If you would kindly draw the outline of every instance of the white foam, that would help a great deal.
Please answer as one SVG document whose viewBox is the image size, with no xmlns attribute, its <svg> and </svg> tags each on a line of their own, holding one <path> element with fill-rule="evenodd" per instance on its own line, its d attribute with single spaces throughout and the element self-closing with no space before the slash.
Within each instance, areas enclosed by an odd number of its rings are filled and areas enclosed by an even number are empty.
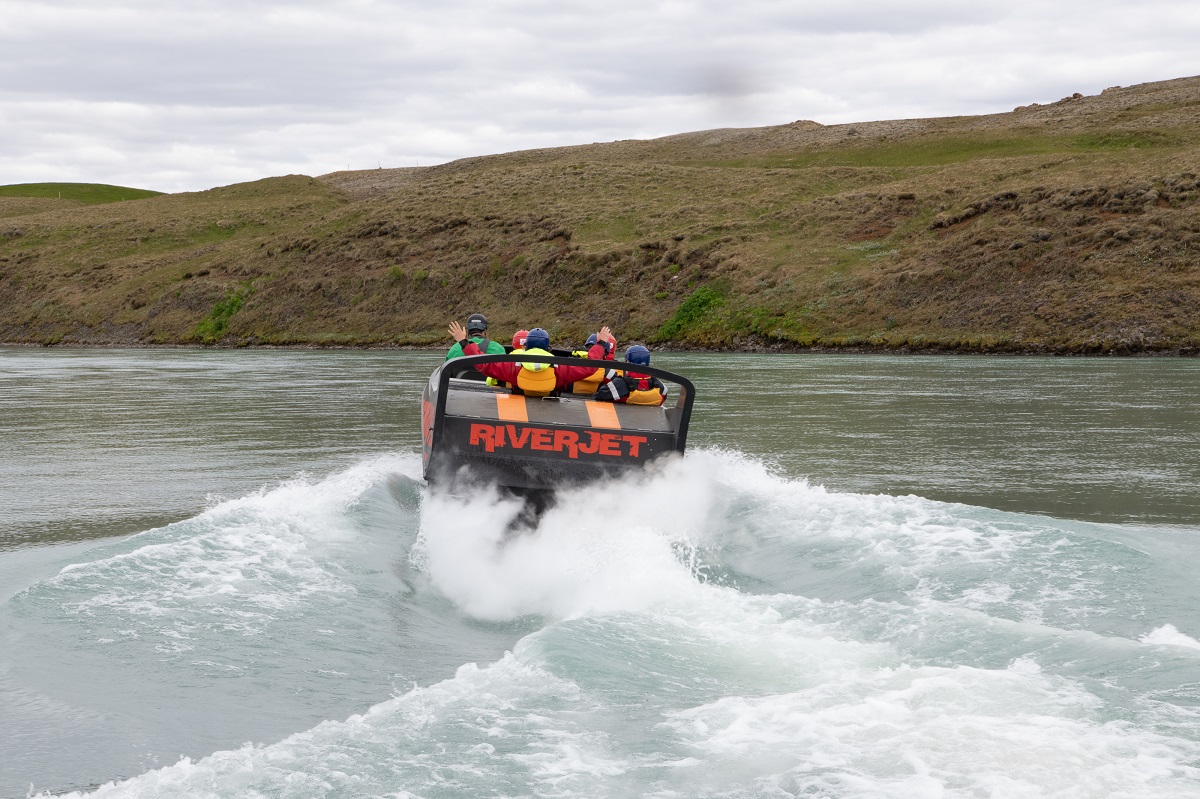
<svg viewBox="0 0 1200 799">
<path fill-rule="evenodd" d="M 1200 744 L 1102 718 L 1103 702 L 1071 681 L 1047 675 L 1031 660 L 1017 659 L 1005 670 L 958 667 L 875 667 L 843 661 L 799 689 L 781 693 L 733 695 L 673 711 L 651 692 L 643 695 L 633 715 L 648 718 L 623 720 L 630 710 L 595 688 L 586 690 L 559 675 L 528 646 L 488 667 L 462 666 L 452 679 L 388 700 L 342 722 L 325 722 L 270 746 L 248 745 L 99 787 L 93 797 L 213 797 L 287 795 L 481 795 L 499 790 L 515 795 L 578 797 L 605 795 L 821 795 L 843 797 L 973 796 L 1194 796 L 1200 787 L 1200 771 L 1190 765 L 1200 754 Z M 772 637 L 820 645 L 820 629 L 769 611 L 770 598 L 757 598 L 762 615 L 757 630 L 745 628 L 746 641 L 769 644 Z M 708 648 L 671 650 L 711 669 L 722 657 Z M 665 630 L 643 615 L 635 630 L 652 642 Z M 668 638 L 673 647 L 688 621 L 659 613 L 682 628 Z M 709 599 L 732 598 L 727 589 L 707 588 Z M 635 725 L 627 740 L 621 732 L 627 724 Z M 739 612 L 725 609 L 731 623 Z"/>
<path fill-rule="evenodd" d="M 687 596 L 699 585 L 687 555 L 701 537 L 711 510 L 703 483 L 711 480 L 702 468 L 687 462 L 676 462 L 648 488 L 633 481 L 606 482 L 593 488 L 559 492 L 556 505 L 544 514 L 536 531 L 504 540 L 504 529 L 519 509 L 519 503 L 486 493 L 463 499 L 434 496 L 423 503 L 421 539 L 414 553 L 419 565 L 428 572 L 434 585 L 469 614 L 482 619 L 503 620 L 532 614 L 564 619 L 583 614 L 642 609 Z"/>
<path fill-rule="evenodd" d="M 821 610 L 819 603 L 785 595 L 747 596 L 725 587 L 701 585 L 684 597 L 662 602 L 641 611 L 594 616 L 556 623 L 522 639 L 512 650 L 523 661 L 538 664 L 563 664 L 571 674 L 575 668 L 585 673 L 615 658 L 606 668 L 616 669 L 622 676 L 609 678 L 656 698 L 692 696 L 696 691 L 708 692 L 715 684 L 730 692 L 771 692 L 841 679 L 845 675 L 897 662 L 895 652 L 886 644 L 854 640 L 836 625 L 814 621 L 809 615 Z"/>
<path fill-rule="evenodd" d="M 1173 625 L 1165 624 L 1160 627 L 1140 637 L 1139 640 L 1146 644 L 1182 647 L 1190 649 L 1200 649 L 1200 641 L 1181 632 Z"/>
<path fill-rule="evenodd" d="M 132 626 L 134 634 L 153 632 L 160 652 L 185 652 L 198 626 L 220 632 L 258 636 L 272 620 L 320 597 L 331 598 L 356 591 L 337 559 L 326 554 L 329 549 L 353 540 L 356 530 L 347 512 L 366 491 L 397 472 L 413 471 L 418 465 L 414 456 L 387 456 L 372 459 L 316 482 L 298 477 L 281 485 L 217 505 L 194 518 L 135 536 L 114 548 L 126 550 L 90 561 L 72 564 L 24 592 L 30 601 L 52 600 L 69 616 L 87 617 L 91 626 L 104 624 Z M 95 640 L 111 641 L 112 634 Z"/>
<path fill-rule="evenodd" d="M 737 453 L 711 449 L 690 451 L 687 458 L 635 478 L 560 493 L 560 504 L 545 515 L 535 534 L 504 543 L 503 529 L 518 507 L 486 493 L 461 500 L 444 497 L 430 499 L 423 506 L 421 540 L 413 555 L 416 563 L 428 571 L 435 585 L 472 616 L 500 620 L 533 613 L 561 619 L 583 613 L 643 608 L 688 588 L 686 584 L 704 576 L 704 565 L 694 556 L 709 547 L 802 553 L 807 547 L 835 553 L 836 562 L 884 572 L 915 601 L 940 601 L 1042 623 L 1052 613 L 1070 614 L 1078 604 L 1102 600 L 1103 575 L 1092 554 L 1048 522 L 1033 525 L 1026 519 L 908 496 L 842 494 L 778 475 L 761 462 Z M 1005 570 L 1005 580 L 996 579 L 997 568 Z"/>
<path fill-rule="evenodd" d="M 712 450 L 688 454 L 712 471 L 721 499 L 713 505 L 721 523 L 710 526 L 725 543 L 751 551 L 770 551 L 778 555 L 816 553 L 823 561 L 871 575 L 877 590 L 900 590 L 913 602 L 937 601 L 1040 624 L 1078 626 L 1114 603 L 1137 602 L 1138 586 L 1127 570 L 1145 563 L 1145 554 L 1083 525 L 934 501 L 915 496 L 870 495 L 834 492 L 801 480 L 788 479 L 743 456 Z"/>
<path fill-rule="evenodd" d="M 739 453 L 711 449 L 689 452 L 686 468 L 676 472 L 685 493 L 693 497 L 710 489 L 718 495 L 710 507 L 736 517 L 727 521 L 742 522 L 737 528 L 722 527 L 721 536 L 749 531 L 760 541 L 788 540 L 798 542 L 826 540 L 858 545 L 860 557 L 876 559 L 896 571 L 919 576 L 935 572 L 949 564 L 1003 560 L 1016 552 L 1033 532 L 1027 526 L 1003 525 L 970 516 L 966 507 L 909 496 L 872 495 L 832 492 L 801 479 L 791 479 L 775 473 L 767 465 Z M 696 476 L 705 475 L 708 485 L 694 483 Z"/>
<path fill-rule="evenodd" d="M 730 697 L 674 715 L 671 725 L 711 760 L 730 764 L 729 782 L 796 793 L 847 796 L 1115 796 L 1192 796 L 1200 786 L 1200 771 L 1190 765 L 1200 752 L 1195 742 L 1167 737 L 1120 722 L 1095 718 L 1100 701 L 1068 681 L 1043 676 L 1029 661 L 1019 661 L 1007 670 L 923 667 L 886 670 L 793 693 L 762 697 Z"/>
<path fill-rule="evenodd" d="M 485 670 L 468 663 L 459 669 L 454 678 L 381 703 L 342 722 L 329 721 L 270 745 L 247 745 L 200 759 L 182 758 L 178 763 L 120 782 L 106 783 L 93 792 L 64 794 L 73 797 L 160 797 L 321 796 L 325 795 L 378 796 L 404 788 L 394 795 L 428 796 L 428 791 L 459 784 L 459 795 L 484 795 L 515 774 L 539 773 L 533 778 L 552 784 L 573 773 L 586 777 L 606 767 L 588 754 L 589 742 L 597 737 L 581 726 L 576 731 L 557 727 L 543 714 L 557 702 L 577 702 L 579 694 L 570 684 L 508 656 Z M 513 752 L 513 740 L 521 742 Z"/>
<path fill-rule="evenodd" d="M 943 617 L 974 625 L 989 624 L 988 611 L 1022 602 L 1070 603 L 1095 590 L 1078 564 L 1054 573 L 1074 544 L 1059 532 L 921 499 L 840 494 L 780 477 L 752 459 L 717 451 L 698 451 L 639 480 L 610 482 L 563 493 L 532 534 L 504 541 L 504 529 L 519 507 L 485 491 L 466 500 L 431 496 L 423 501 L 420 537 L 411 555 L 437 591 L 475 618 L 504 621 L 534 614 L 552 620 L 491 666 L 464 665 L 453 678 L 380 703 L 362 715 L 324 723 L 272 745 L 249 745 L 102 786 L 94 795 L 132 797 L 309 795 L 398 796 L 511 794 L 537 796 L 818 795 L 844 797 L 1037 796 L 1200 796 L 1200 749 L 1192 726 L 1172 738 L 1166 725 L 1129 721 L 1075 681 L 1045 673 L 1031 658 L 998 669 L 905 663 L 906 654 L 857 630 L 919 623 L 952 638 Z M 841 603 L 782 593 L 753 595 L 707 581 L 700 554 L 742 542 L 777 557 L 842 546 L 852 566 L 912 579 L 905 601 Z M 353 535 L 345 517 L 359 478 L 284 489 L 213 508 L 220 519 L 255 517 L 265 500 L 272 520 L 295 518 L 294 526 L 258 532 L 278 539 L 279 569 L 294 584 L 306 562 L 334 587 L 343 580 L 336 566 L 313 556 L 314 548 Z M 187 555 L 203 591 L 190 602 L 226 603 L 230 596 L 262 597 L 228 611 L 277 613 L 269 586 L 249 593 L 241 577 L 223 580 Z M 1141 638 L 1144 643 L 1199 647 L 1200 643 L 1167 624 Z M 1015 631 L 1057 632 L 1028 618 L 1004 623 Z M 230 668 L 218 660 L 196 660 L 215 672 Z M 254 547 L 229 545 L 237 560 Z M 159 642 L 186 642 L 186 631 Z"/>
</svg>

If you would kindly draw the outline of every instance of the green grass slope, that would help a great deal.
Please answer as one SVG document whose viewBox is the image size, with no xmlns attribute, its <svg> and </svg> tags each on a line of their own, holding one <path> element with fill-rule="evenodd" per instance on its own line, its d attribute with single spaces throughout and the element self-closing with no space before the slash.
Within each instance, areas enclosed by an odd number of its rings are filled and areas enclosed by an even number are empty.
<svg viewBox="0 0 1200 799">
<path fill-rule="evenodd" d="M 440 343 L 447 320 L 478 310 L 488 314 L 498 338 L 516 327 L 545 326 L 558 338 L 576 341 L 606 322 L 626 341 L 715 348 L 827 348 L 1039 352 L 1197 352 L 1200 333 L 1200 77 L 1119 89 L 997 115 L 825 126 L 805 121 L 758 129 L 702 131 L 647 141 L 628 141 L 472 158 L 436 167 L 285 177 L 132 203 L 35 209 L 0 220 L 0 341 L 21 342 L 384 345 Z"/>
<path fill-rule="evenodd" d="M 0 197 L 42 198 L 67 200 L 89 205 L 140 199 L 158 196 L 163 192 L 102 184 L 58 183 L 31 183 L 27 184 L 14 184 L 0 186 Z"/>
<path fill-rule="evenodd" d="M 9 217 L 22 216 L 63 208 L 149 198 L 162 195 L 161 192 L 102 184 L 50 183 L 16 184 L 0 186 L 0 219 Z"/>
</svg>

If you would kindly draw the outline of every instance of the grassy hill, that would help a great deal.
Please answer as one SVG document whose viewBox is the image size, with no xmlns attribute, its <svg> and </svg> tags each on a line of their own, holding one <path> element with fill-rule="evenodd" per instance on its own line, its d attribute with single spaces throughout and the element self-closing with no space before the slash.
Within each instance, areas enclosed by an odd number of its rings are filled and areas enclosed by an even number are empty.
<svg viewBox="0 0 1200 799">
<path fill-rule="evenodd" d="M 162 192 L 102 184 L 55 183 L 0 185 L 0 218 L 28 215 L 49 210 L 124 201 L 159 196 Z"/>
<path fill-rule="evenodd" d="M 518 326 L 544 325 L 558 338 L 576 340 L 606 322 L 626 341 L 719 348 L 855 348 L 1088 353 L 1200 350 L 1200 77 L 1082 95 L 997 115 L 823 126 L 809 121 L 472 158 L 434 167 L 280 177 L 199 192 L 105 204 L 6 211 L 0 199 L 0 342 L 387 345 L 440 343 L 447 320 L 478 310 L 487 313 L 499 339 Z"/>
<path fill-rule="evenodd" d="M 0 186 L 0 197 L 9 197 L 59 199 L 90 205 L 160 196 L 163 192 L 102 184 L 54 183 L 31 183 Z"/>
</svg>

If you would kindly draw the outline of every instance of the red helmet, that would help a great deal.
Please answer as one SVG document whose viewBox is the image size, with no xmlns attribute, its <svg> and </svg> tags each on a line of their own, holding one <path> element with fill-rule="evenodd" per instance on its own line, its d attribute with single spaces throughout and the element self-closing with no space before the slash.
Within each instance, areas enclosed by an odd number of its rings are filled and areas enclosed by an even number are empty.
<svg viewBox="0 0 1200 799">
<path fill-rule="evenodd" d="M 515 349 L 520 349 L 524 348 L 528 334 L 528 330 L 519 330 L 514 335 L 512 341 L 512 347 Z"/>
</svg>

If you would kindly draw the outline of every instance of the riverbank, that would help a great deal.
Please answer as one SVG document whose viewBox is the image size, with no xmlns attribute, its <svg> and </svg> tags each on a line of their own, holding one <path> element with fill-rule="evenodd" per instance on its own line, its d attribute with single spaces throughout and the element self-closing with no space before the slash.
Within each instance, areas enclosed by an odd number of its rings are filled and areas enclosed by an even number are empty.
<svg viewBox="0 0 1200 799">
<path fill-rule="evenodd" d="M 1019 349 L 983 346 L 977 347 L 848 346 L 842 347 L 800 346 L 777 343 L 769 345 L 748 343 L 729 347 L 706 348 L 670 343 L 652 345 L 655 353 L 703 354 L 734 353 L 796 355 L 920 355 L 938 356 L 961 355 L 1032 357 L 1120 357 L 1181 358 L 1200 357 L 1200 347 L 1192 346 L 1155 349 L 1135 349 L 1119 346 L 1109 348 L 1091 347 L 1052 350 L 1031 348 Z M 150 344 L 141 342 L 117 342 L 107 343 L 85 342 L 60 342 L 52 344 L 32 342 L 0 342 L 0 348 L 116 350 L 193 350 L 210 351 L 233 350 L 326 351 L 364 351 L 443 352 L 446 346 L 391 344 L 344 344 L 322 345 L 313 344 L 189 343 Z M 619 342 L 620 350 L 633 343 L 644 343 L 636 340 Z"/>
<path fill-rule="evenodd" d="M 1200 77 L 1078 95 L 988 116 L 824 126 L 812 121 L 472 158 L 440 166 L 272 178 L 199 192 L 88 205 L 56 199 L 0 196 L 0 343 L 127 346 L 146 345 L 421 347 L 441 345 L 447 320 L 482 310 L 501 332 L 540 323 L 560 341 L 577 342 L 601 324 L 659 348 L 724 351 L 963 352 L 1058 354 L 1198 352 L 1200 341 Z"/>
</svg>

